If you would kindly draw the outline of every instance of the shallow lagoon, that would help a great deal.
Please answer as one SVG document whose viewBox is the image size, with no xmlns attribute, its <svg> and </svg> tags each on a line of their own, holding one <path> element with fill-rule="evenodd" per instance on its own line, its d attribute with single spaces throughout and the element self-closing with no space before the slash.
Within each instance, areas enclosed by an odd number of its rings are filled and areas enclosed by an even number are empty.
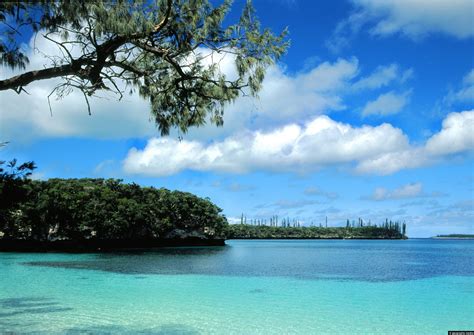
<svg viewBox="0 0 474 335">
<path fill-rule="evenodd" d="M 284 333 L 307 334 L 319 333 L 354 334 L 444 334 L 453 329 L 474 329 L 474 241 L 413 239 L 392 241 L 338 240 L 240 240 L 228 241 L 226 247 L 192 248 L 172 248 L 143 253 L 71 254 L 48 253 L 42 254 L 0 253 L 0 332 L 39 333 L 85 333 L 220 334 L 280 334 Z"/>
</svg>

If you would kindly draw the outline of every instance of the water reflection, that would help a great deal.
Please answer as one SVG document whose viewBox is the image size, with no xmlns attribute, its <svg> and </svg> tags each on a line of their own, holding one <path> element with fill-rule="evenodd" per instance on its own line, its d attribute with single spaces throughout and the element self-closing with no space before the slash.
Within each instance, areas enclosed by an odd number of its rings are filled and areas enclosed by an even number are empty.
<svg viewBox="0 0 474 335">
<path fill-rule="evenodd" d="M 169 248 L 148 252 L 96 254 L 92 257 L 85 258 L 75 255 L 70 255 L 70 260 L 62 261 L 39 261 L 24 263 L 30 266 L 41 266 L 91 270 L 138 275 L 168 274 L 173 275 L 196 274 L 230 276 L 281 276 L 301 279 L 381 281 L 393 281 L 419 279 L 445 275 L 474 275 L 474 243 L 456 242 L 456 248 L 446 246 L 447 241 L 411 240 L 409 241 L 231 241 L 228 247 Z"/>
</svg>

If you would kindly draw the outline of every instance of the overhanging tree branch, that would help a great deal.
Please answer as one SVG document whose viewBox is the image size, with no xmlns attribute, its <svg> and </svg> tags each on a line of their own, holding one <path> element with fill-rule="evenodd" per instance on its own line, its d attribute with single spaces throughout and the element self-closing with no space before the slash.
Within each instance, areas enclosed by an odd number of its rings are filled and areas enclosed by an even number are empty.
<svg viewBox="0 0 474 335">
<path fill-rule="evenodd" d="M 83 71 L 81 67 L 84 65 L 90 64 L 90 61 L 86 60 L 76 60 L 69 64 L 47 68 L 45 69 L 26 72 L 20 75 L 15 76 L 4 80 L 0 80 L 0 91 L 3 90 L 13 89 L 19 93 L 19 88 L 26 86 L 32 82 L 42 80 L 71 75 L 75 75 L 82 78 L 86 78 L 88 76 L 82 73 Z"/>
<path fill-rule="evenodd" d="M 214 7 L 209 0 L 159 0 L 155 2 L 141 1 L 99 1 L 92 2 L 73 2 L 67 1 L 47 2 L 12 2 L 0 5 L 0 21 L 16 22 L 17 26 L 5 27 L 9 34 L 19 34 L 18 26 L 30 24 L 34 31 L 43 33 L 45 39 L 57 45 L 61 51 L 61 55 L 44 55 L 50 62 L 44 69 L 28 71 L 0 81 L 0 91 L 12 89 L 20 94 L 32 82 L 56 78 L 62 81 L 54 89 L 60 98 L 74 89 L 80 90 L 85 97 L 89 112 L 91 107 L 87 98 L 101 91 L 113 91 L 121 98 L 125 88 L 138 91 L 142 97 L 150 101 L 152 114 L 161 132 L 165 134 L 169 132 L 170 127 L 179 127 L 184 133 L 189 126 L 205 124 L 207 116 L 211 122 L 221 126 L 224 104 L 248 93 L 255 95 L 260 88 L 266 67 L 276 61 L 286 51 L 285 31 L 277 37 L 267 30 L 261 31 L 250 2 L 243 7 L 241 19 L 235 25 L 224 26 L 224 17 L 230 9 L 231 0 L 224 0 L 220 6 Z M 2 64 L 12 67 L 23 67 L 28 60 L 15 45 L 11 46 L 0 40 L 0 55 Z M 237 78 L 229 79 L 212 59 L 214 53 L 227 57 L 234 61 L 237 71 Z M 26 20 L 32 13 L 40 16 L 36 22 Z M 211 62 L 200 54 L 203 50 L 211 55 Z"/>
</svg>

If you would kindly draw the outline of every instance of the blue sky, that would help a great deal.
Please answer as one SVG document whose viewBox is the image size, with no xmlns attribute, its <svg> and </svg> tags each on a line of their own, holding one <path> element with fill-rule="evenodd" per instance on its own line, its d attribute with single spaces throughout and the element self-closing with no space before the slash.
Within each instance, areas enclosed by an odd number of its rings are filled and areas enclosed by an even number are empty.
<svg viewBox="0 0 474 335">
<path fill-rule="evenodd" d="M 188 191 L 209 198 L 222 208 L 231 222 L 244 213 L 250 218 L 266 218 L 272 215 L 290 216 L 308 224 L 323 222 L 327 216 L 329 225 L 341 225 L 348 218 L 381 222 L 386 218 L 407 221 L 409 236 L 424 237 L 445 233 L 474 233 L 474 3 L 470 1 L 381 1 L 369 0 L 339 1 L 283 1 L 260 0 L 254 2 L 262 24 L 278 32 L 289 26 L 291 47 L 279 63 L 269 69 L 259 99 L 242 98 L 226 108 L 224 128 L 207 127 L 192 130 L 179 142 L 177 132 L 162 138 L 149 120 L 148 104 L 134 95 L 121 102 L 110 99 L 93 99 L 91 117 L 80 95 L 74 93 L 58 101 L 52 100 L 53 113 L 51 117 L 46 97 L 54 84 L 54 79 L 28 85 L 29 95 L 17 95 L 13 92 L 0 92 L 0 139 L 11 143 L 0 151 L 1 159 L 34 160 L 38 166 L 35 178 L 68 177 L 88 177 L 121 178 L 128 182 Z M 32 52 L 32 41 L 24 41 L 31 58 L 30 68 L 40 68 L 48 62 L 42 54 Z M 52 45 L 39 36 L 35 46 L 46 53 L 57 52 Z M 232 61 L 226 58 L 220 70 L 232 76 Z M 1 77 L 13 74 L 2 68 Z M 229 21 L 238 15 L 237 10 L 230 14 Z M 238 9 L 244 2 L 236 1 L 234 8 Z"/>
</svg>

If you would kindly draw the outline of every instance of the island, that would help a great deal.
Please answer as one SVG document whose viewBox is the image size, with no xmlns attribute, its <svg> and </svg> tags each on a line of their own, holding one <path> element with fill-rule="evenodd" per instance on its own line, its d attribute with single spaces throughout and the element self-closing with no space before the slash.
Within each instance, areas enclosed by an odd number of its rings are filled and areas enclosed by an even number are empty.
<svg viewBox="0 0 474 335">
<path fill-rule="evenodd" d="M 2 201 L 0 207 L 0 251 L 48 251 L 52 250 L 71 251 L 98 251 L 124 249 L 149 248 L 168 246 L 224 245 L 228 223 L 220 208 L 207 199 L 200 198 L 190 193 L 124 183 L 116 179 L 51 179 L 44 181 L 11 178 L 10 180 L 3 180 L 0 189 Z"/>
<path fill-rule="evenodd" d="M 447 234 L 443 235 L 438 235 L 431 238 L 435 239 L 474 239 L 474 234 Z"/>
<path fill-rule="evenodd" d="M 406 225 L 395 222 L 387 222 L 381 225 L 359 225 L 355 226 L 349 225 L 342 227 L 303 226 L 292 225 L 282 226 L 277 226 L 238 224 L 229 225 L 227 232 L 227 238 L 232 239 L 406 239 L 405 230 Z"/>
<path fill-rule="evenodd" d="M 207 198 L 201 198 L 188 192 L 172 191 L 163 188 L 145 187 L 133 183 L 128 184 L 118 179 L 65 179 L 33 180 L 26 178 L 20 178 L 3 173 L 0 183 L 0 251 L 71 251 L 75 252 L 108 251 L 130 249 L 148 249 L 171 246 L 223 246 L 226 239 L 404 239 L 406 226 L 397 222 L 387 221 L 380 225 L 365 224 L 360 218 L 357 224 L 349 222 L 343 227 L 301 226 L 300 222 L 286 218 L 280 221 L 276 215 L 268 220 L 251 220 L 248 225 L 242 216 L 242 224 L 229 224 L 221 209 Z"/>
</svg>

